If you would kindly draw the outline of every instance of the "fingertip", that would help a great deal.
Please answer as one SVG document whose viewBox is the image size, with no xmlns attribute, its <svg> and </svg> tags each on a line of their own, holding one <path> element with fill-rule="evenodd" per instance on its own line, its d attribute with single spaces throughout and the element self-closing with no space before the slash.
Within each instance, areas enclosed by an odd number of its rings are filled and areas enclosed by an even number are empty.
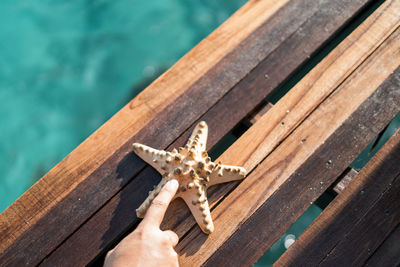
<svg viewBox="0 0 400 267">
<path fill-rule="evenodd" d="M 155 223 L 159 226 L 161 223 L 166 211 L 176 192 L 179 186 L 179 183 L 176 179 L 172 179 L 167 182 L 160 191 L 159 193 L 152 202 L 145 215 L 144 221 L 151 224 Z"/>
<path fill-rule="evenodd" d="M 176 179 L 173 179 L 169 180 L 165 186 L 167 187 L 165 188 L 171 191 L 176 192 L 179 186 L 179 184 L 177 180 Z"/>
</svg>

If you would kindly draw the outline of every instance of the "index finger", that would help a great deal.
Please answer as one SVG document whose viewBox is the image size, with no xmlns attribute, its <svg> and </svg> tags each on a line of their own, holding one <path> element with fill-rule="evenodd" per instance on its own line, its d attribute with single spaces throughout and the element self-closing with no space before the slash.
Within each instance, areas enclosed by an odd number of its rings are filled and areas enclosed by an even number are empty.
<svg viewBox="0 0 400 267">
<path fill-rule="evenodd" d="M 156 198 L 152 202 L 145 215 L 142 223 L 147 224 L 151 224 L 155 225 L 159 227 L 162 221 L 169 204 L 176 193 L 178 188 L 179 184 L 176 179 L 171 179 L 173 180 L 168 181 L 165 185 L 160 191 Z"/>
</svg>

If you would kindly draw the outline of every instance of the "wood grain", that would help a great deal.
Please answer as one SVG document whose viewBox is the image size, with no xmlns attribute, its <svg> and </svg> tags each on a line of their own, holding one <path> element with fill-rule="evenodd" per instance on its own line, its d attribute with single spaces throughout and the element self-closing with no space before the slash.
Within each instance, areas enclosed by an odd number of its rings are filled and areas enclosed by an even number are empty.
<svg viewBox="0 0 400 267">
<path fill-rule="evenodd" d="M 82 259 L 82 262 L 86 262 L 108 247 L 112 241 L 121 236 L 121 233 L 133 224 L 137 223 L 137 219 L 132 211 L 144 198 L 142 190 L 148 191 L 159 178 L 152 170 L 146 170 L 118 194 L 76 232 L 61 246 L 57 249 L 54 255 L 49 257 L 46 262 L 56 262 L 68 256 L 75 260 Z M 333 26 L 323 32 L 316 31 L 316 25 L 308 20 L 302 29 L 302 35 L 297 31 L 284 41 L 284 45 L 278 47 L 269 55 L 276 54 L 283 55 L 290 58 L 290 63 L 279 61 L 280 66 L 275 64 L 273 69 L 269 65 L 267 70 L 274 70 L 282 68 L 280 72 L 275 72 L 278 81 L 284 80 L 286 76 L 304 61 L 312 52 L 350 17 L 365 4 L 365 1 L 354 1 L 346 7 L 339 2 L 321 1 L 321 5 L 326 5 L 322 13 L 317 13 L 312 17 L 312 21 L 319 20 L 323 23 Z M 256 90 L 254 89 L 250 95 L 245 83 L 239 87 L 235 87 L 200 119 L 206 119 L 210 126 L 215 125 L 214 129 L 218 129 L 214 136 L 210 136 L 210 139 L 218 140 L 229 130 L 233 128 L 256 104 L 260 102 L 273 87 L 265 89 L 264 85 Z M 267 36 L 273 36 L 277 34 L 282 34 L 282 23 L 287 23 L 281 16 L 293 13 L 299 5 L 304 5 L 305 1 L 293 1 L 292 5 L 288 5 L 281 9 L 279 14 L 270 19 L 273 26 L 266 25 L 262 37 L 268 42 Z M 167 112 L 165 120 L 173 120 L 181 115 L 177 111 L 174 116 Z M 290 26 L 287 31 L 295 31 L 294 25 L 299 27 L 302 17 L 297 17 L 298 21 Z M 297 50 L 290 54 L 284 50 L 298 44 Z M 257 73 L 263 77 L 261 84 L 266 82 L 262 70 L 257 68 Z M 312 45 L 301 41 L 312 37 L 314 41 Z M 341 10 L 343 15 L 338 18 L 332 10 Z M 174 144 L 178 144 L 184 140 L 186 132 Z M 252 77 L 242 79 L 248 82 L 255 77 L 253 72 Z M 309 35 L 304 36 L 304 29 L 309 29 Z M 156 145 L 159 140 L 155 140 L 157 136 L 152 139 Z M 307 54 L 302 50 L 302 46 L 307 49 Z M 271 85 L 275 84 L 276 80 L 271 80 Z M 257 96 L 254 91 L 263 93 Z M 185 217 L 190 215 L 184 212 Z M 333 9 L 327 8 L 331 6 L 335 7 Z M 158 132 L 154 127 L 153 132 Z M 231 109 L 237 106 L 241 108 Z M 128 167 L 127 173 L 131 173 Z M 304 14 L 311 15 L 309 12 Z M 83 250 L 79 247 L 86 248 Z"/>
<path fill-rule="evenodd" d="M 400 165 L 396 163 L 400 162 L 400 132 L 398 131 L 370 161 L 362 170 L 354 180 L 339 194 L 313 223 L 280 258 L 276 263 L 277 266 L 317 265 L 332 251 L 334 247 L 344 239 L 354 226 L 368 211 L 389 187 L 400 173 Z M 351 251 L 354 257 L 360 254 L 353 248 Z M 357 247 L 364 248 L 362 244 L 358 244 Z"/>
<path fill-rule="evenodd" d="M 365 266 L 369 267 L 378 266 L 400 266 L 400 225 L 398 225 L 394 231 L 393 231 L 373 254 L 368 260 L 365 264 Z"/>
<path fill-rule="evenodd" d="M 400 174 L 392 181 L 390 185 L 374 204 L 370 207 L 366 213 L 339 242 L 334 247 L 319 264 L 321 266 L 362 266 L 368 258 L 379 246 L 396 226 L 400 223 L 400 203 L 399 199 L 400 191 Z"/>
<path fill-rule="evenodd" d="M 233 264 L 243 263 L 252 264 L 289 226 L 333 181 L 336 176 L 341 173 L 361 150 L 391 119 L 399 111 L 400 91 L 396 82 L 398 73 L 393 74 L 388 82 L 378 90 L 379 87 L 399 65 L 399 32 L 395 31 L 367 60 L 332 94 L 289 136 L 227 197 L 212 212 L 216 233 L 207 238 L 196 227 L 190 231 L 178 245 L 181 256 L 180 261 L 183 266 L 203 264 L 212 256 L 207 264 L 216 265 L 227 259 Z M 357 139 L 353 140 L 334 139 L 329 143 L 332 138 L 342 132 Z M 310 174 L 306 180 L 302 174 L 315 169 L 320 171 L 319 175 Z M 279 215 L 277 223 L 266 213 L 269 208 L 273 211 L 274 217 Z M 264 217 L 270 227 L 264 228 Z M 378 106 L 377 101 L 385 103 L 384 107 Z M 294 204 L 284 197 L 293 197 Z M 349 144 L 357 140 L 357 146 Z M 288 190 L 278 190 L 283 186 Z M 320 148 L 323 152 L 315 154 Z M 257 209 L 257 216 L 252 215 Z M 278 103 L 267 114 L 273 111 Z M 312 166 L 303 167 L 307 163 Z M 288 206 L 281 207 L 286 202 Z M 241 251 L 240 255 L 234 251 Z M 351 97 L 357 94 L 357 98 Z M 306 139 L 305 143 L 300 141 Z M 285 214 L 284 218 L 279 216 Z"/>
</svg>

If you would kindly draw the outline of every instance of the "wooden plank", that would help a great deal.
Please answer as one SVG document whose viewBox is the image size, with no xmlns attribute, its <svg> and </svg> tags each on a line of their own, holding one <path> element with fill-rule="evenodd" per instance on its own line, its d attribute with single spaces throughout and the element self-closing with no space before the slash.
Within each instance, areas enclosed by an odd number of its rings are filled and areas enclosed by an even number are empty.
<svg viewBox="0 0 400 267">
<path fill-rule="evenodd" d="M 278 21 L 275 17 L 289 1 L 262 1 L 248 3 L 230 19 L 148 88 L 131 102 L 36 184 L 0 216 L 1 226 L 1 250 L 13 251 L 12 247 L 26 250 L 26 255 L 31 255 L 33 260 L 27 258 L 27 263 L 31 263 L 47 253 L 74 231 L 137 173 L 143 168 L 144 164 L 131 154 L 127 154 L 133 141 L 150 142 L 159 147 L 166 147 L 194 122 L 193 121 L 210 108 L 267 55 L 295 31 L 315 10 L 311 10 L 296 18 L 290 16 Z M 265 31 L 280 32 L 283 38 L 271 40 L 266 39 Z M 31 239 L 35 239 L 40 251 L 29 245 Z M 51 240 L 42 235 L 44 228 L 48 230 Z M 12 261 L 13 254 L 1 253 Z M 64 228 L 51 227 L 62 223 Z M 192 107 L 196 99 L 196 108 Z"/>
<path fill-rule="evenodd" d="M 257 68 L 252 74 L 241 81 L 241 85 L 237 86 L 212 108 L 200 119 L 205 119 L 209 124 L 211 129 L 215 129 L 216 133 L 210 132 L 210 140 L 219 140 L 227 131 L 231 129 L 258 103 L 281 81 L 285 79 L 287 75 L 302 63 L 311 53 L 349 18 L 367 2 L 363 1 L 354 1 L 347 5 L 340 2 L 321 1 L 322 9 L 302 26 L 302 31 L 296 31 L 269 55 L 265 60 L 277 59 L 275 66 L 264 64 L 263 69 Z M 80 259 L 84 262 L 90 260 L 101 251 L 108 247 L 110 242 L 120 237 L 121 232 L 137 222 L 133 210 L 144 198 L 143 189 L 147 192 L 158 179 L 158 175 L 151 170 L 147 170 L 130 183 L 108 203 L 81 228 L 72 235 L 63 245 L 58 248 L 54 255 L 48 258 L 46 262 L 68 256 L 76 260 Z M 273 18 L 274 26 L 264 34 L 264 38 L 281 34 L 279 30 L 282 25 L 282 14 Z M 298 12 L 297 7 L 304 5 L 308 1 L 294 1 L 291 6 L 286 6 L 279 11 L 286 13 Z M 256 74 L 264 77 L 262 81 L 257 78 L 260 86 L 250 92 L 246 90 L 251 80 L 255 78 Z M 271 71 L 276 79 L 265 82 L 264 70 Z M 173 145 L 175 146 L 184 141 L 190 129 Z M 325 24 L 330 26 L 324 31 L 319 31 L 318 27 Z M 284 51 L 296 47 L 290 54 Z M 342 17 L 335 15 L 338 10 L 342 13 Z M 289 58 L 288 62 L 283 62 L 282 57 Z M 304 40 L 313 40 L 312 45 Z M 233 106 L 240 106 L 240 109 L 232 109 Z M 319 21 L 320 25 L 316 26 L 315 21 Z M 184 213 L 186 219 L 188 214 Z M 305 31 L 310 33 L 305 35 Z M 79 247 L 86 248 L 83 250 Z M 276 69 L 280 69 L 279 73 Z"/>
<path fill-rule="evenodd" d="M 399 199 L 400 191 L 400 174 L 392 181 L 390 185 L 363 217 L 354 226 L 326 256 L 320 264 L 322 266 L 339 266 L 343 264 L 342 266 L 362 266 L 368 258 L 378 247 L 390 233 L 400 222 L 400 203 Z M 358 209 L 358 205 L 354 207 Z"/>
<path fill-rule="evenodd" d="M 400 224 L 396 228 L 374 253 L 368 260 L 365 264 L 365 266 L 370 267 L 377 266 L 375 267 L 382 266 L 399 266 L 400 264 Z"/>
<path fill-rule="evenodd" d="M 399 112 L 400 90 L 398 84 L 399 72 L 394 70 L 399 66 L 400 56 L 397 52 L 400 45 L 399 31 L 397 30 L 326 100 L 289 136 L 228 196 L 212 212 L 215 228 L 213 235 L 206 237 L 196 228 L 192 229 L 177 246 L 182 266 L 208 264 L 215 267 L 221 264 L 247 265 L 252 263 L 280 236 L 333 181 L 386 124 Z M 278 102 L 267 115 L 280 103 Z M 357 140 L 357 146 L 352 144 Z M 385 104 L 381 106 L 377 101 Z M 345 136 L 352 136 L 346 140 Z M 258 138 L 251 138 L 252 142 Z M 248 146 L 249 142 L 242 147 Z"/>
<path fill-rule="evenodd" d="M 280 258 L 276 263 L 277 266 L 295 266 L 305 264 L 315 265 L 319 264 L 346 235 L 350 232 L 353 227 L 366 213 L 390 186 L 389 186 L 400 173 L 400 165 L 396 163 L 400 162 L 400 131 L 398 131 L 370 161 L 344 191 L 336 197 L 324 211 L 313 223 Z M 354 256 L 359 254 L 354 247 L 351 251 Z M 357 247 L 364 248 L 361 243 Z"/>
</svg>

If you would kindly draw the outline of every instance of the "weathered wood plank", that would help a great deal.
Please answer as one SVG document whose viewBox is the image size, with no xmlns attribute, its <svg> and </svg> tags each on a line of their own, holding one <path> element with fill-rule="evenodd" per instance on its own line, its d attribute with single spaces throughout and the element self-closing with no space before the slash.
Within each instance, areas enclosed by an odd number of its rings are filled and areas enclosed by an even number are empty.
<svg viewBox="0 0 400 267">
<path fill-rule="evenodd" d="M 399 199 L 400 191 L 400 175 L 394 179 L 386 190 L 366 213 L 343 238 L 340 242 L 336 244 L 334 248 L 330 251 L 319 265 L 322 266 L 362 266 L 368 258 L 378 247 L 390 233 L 400 222 L 400 203 Z"/>
<path fill-rule="evenodd" d="M 337 196 L 317 219 L 313 223 L 280 258 L 275 264 L 279 266 L 316 265 L 320 263 L 345 236 L 351 231 L 354 226 L 374 204 L 390 186 L 389 186 L 400 173 L 400 139 L 400 131 L 398 131 L 370 161 L 362 170 L 354 180 Z M 351 251 L 354 258 L 359 254 L 354 247 Z M 356 247 L 364 248 L 360 242 Z M 378 219 L 380 220 L 388 218 L 384 216 Z"/>
<path fill-rule="evenodd" d="M 265 69 L 258 69 L 248 78 L 242 79 L 242 85 L 237 86 L 200 119 L 208 121 L 211 129 L 218 129 L 214 136 L 218 139 L 235 125 L 258 103 L 263 99 L 278 82 L 284 80 L 286 76 L 304 61 L 312 52 L 350 17 L 366 3 L 365 1 L 354 1 L 346 5 L 340 2 L 324 1 L 320 4 L 326 5 L 322 13 L 318 13 L 302 27 L 302 31 L 298 31 L 273 51 L 268 60 L 272 58 L 279 59 L 273 67 L 266 64 L 262 65 L 267 71 L 271 71 L 276 79 L 265 81 L 264 73 Z M 119 237 L 121 232 L 132 224 L 136 223 L 137 219 L 134 214 L 134 209 L 144 198 L 143 192 L 144 188 L 141 183 L 145 183 L 147 192 L 156 182 L 159 176 L 150 169 L 139 176 L 120 193 L 115 196 L 100 212 L 93 217 L 55 252 L 54 256 L 50 256 L 47 262 L 67 255 L 75 259 L 81 258 L 85 261 L 90 260 L 113 240 Z M 260 85 L 251 91 L 245 91 L 249 82 L 256 77 L 255 73 L 264 79 L 258 81 Z M 276 26 L 265 33 L 266 38 L 280 33 L 277 29 L 282 26 Z M 323 25 L 330 25 L 325 31 L 319 31 L 314 23 L 317 19 Z M 298 1 L 286 10 L 282 9 L 281 12 L 294 12 L 296 6 L 306 3 Z M 272 19 L 275 24 L 282 21 L 281 15 Z M 284 51 L 292 46 L 297 48 L 290 54 Z M 282 62 L 278 55 L 291 58 L 286 62 Z M 186 133 L 174 145 L 178 144 L 184 140 Z M 341 10 L 342 16 L 335 16 L 337 10 Z M 304 40 L 313 40 L 312 45 Z M 237 109 L 232 109 L 232 106 L 241 106 Z M 310 31 L 306 36 L 303 31 Z M 209 139 L 215 138 L 211 134 Z M 190 214 L 185 213 L 185 218 Z M 80 246 L 85 248 L 83 252 Z M 217 127 L 222 128 L 221 132 Z M 221 121 L 225 123 L 220 125 Z"/>
<path fill-rule="evenodd" d="M 208 238 L 195 228 L 177 245 L 181 255 L 180 262 L 183 266 L 207 264 L 214 266 L 221 264 L 252 264 L 289 226 L 333 181 L 368 143 L 399 111 L 400 91 L 398 87 L 398 72 L 394 72 L 399 65 L 400 57 L 398 50 L 400 44 L 399 31 L 395 31 L 360 67 L 323 103 L 289 136 L 227 197 L 212 212 L 216 232 Z M 393 72 L 389 80 L 379 87 L 389 76 Z M 346 135 L 356 139 L 343 139 Z M 357 139 L 357 146 L 350 144 Z M 376 101 L 386 104 L 381 106 Z M 288 205 L 282 207 L 282 202 Z M 269 113 L 277 106 L 279 101 Z M 289 196 L 294 201 L 289 201 Z"/>
<path fill-rule="evenodd" d="M 392 266 L 400 266 L 400 226 L 399 224 L 396 228 L 374 253 L 368 260 L 365 264 L 365 266 L 369 267 Z"/>
</svg>

